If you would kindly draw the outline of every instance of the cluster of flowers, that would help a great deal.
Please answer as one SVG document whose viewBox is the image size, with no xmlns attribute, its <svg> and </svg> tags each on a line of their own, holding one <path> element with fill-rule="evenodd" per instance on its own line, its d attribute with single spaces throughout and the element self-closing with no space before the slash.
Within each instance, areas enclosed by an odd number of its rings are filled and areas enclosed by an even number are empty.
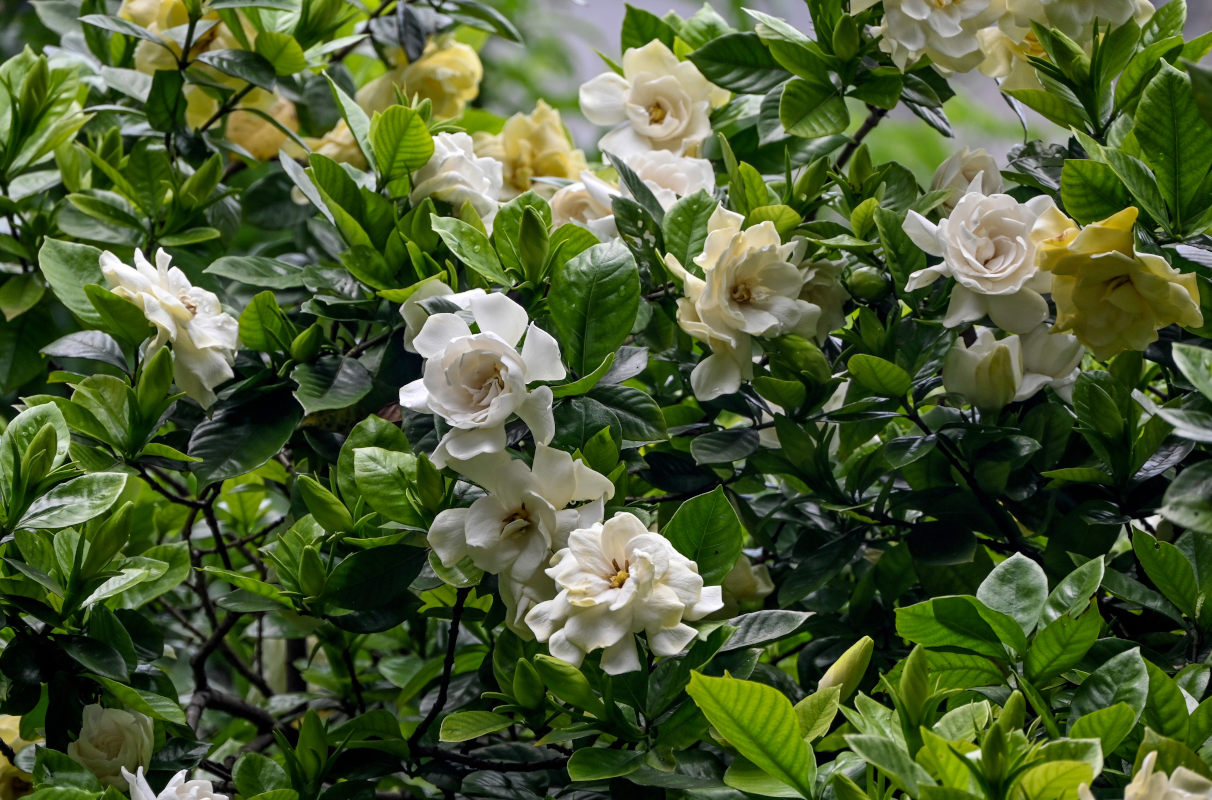
<svg viewBox="0 0 1212 800">
<path fill-rule="evenodd" d="M 881 36 L 881 47 L 903 71 L 924 56 L 944 72 L 967 72 L 977 68 L 989 76 L 1003 79 L 1002 89 L 1042 89 L 1029 57 L 1043 57 L 1044 51 L 1033 32 L 1032 21 L 1058 30 L 1082 46 L 1088 46 L 1093 39 L 1095 26 L 1121 25 L 1133 18 L 1142 23 L 1153 14 L 1153 5 L 1147 0 L 949 0 L 884 0 L 884 20 L 878 32 Z M 874 5 L 880 0 L 857 0 L 851 3 L 851 11 L 856 14 Z"/>
<path fill-rule="evenodd" d="M 942 258 L 942 262 L 911 274 L 905 288 L 912 292 L 946 276 L 955 279 L 943 325 L 953 329 L 986 318 L 1009 336 L 999 339 L 992 328 L 979 328 L 970 343 L 959 342 L 949 353 L 942 370 L 945 388 L 963 395 L 981 410 L 995 412 L 1011 401 L 1022 401 L 1049 385 L 1068 400 L 1085 350 L 1104 361 L 1125 350 L 1142 350 L 1157 339 L 1157 331 L 1173 323 L 1196 327 L 1202 323 L 1196 277 L 1174 269 L 1160 256 L 1135 250 L 1133 231 L 1138 211 L 1132 206 L 1107 219 L 1082 228 L 1059 211 L 1051 198 L 1041 196 L 1021 203 L 1003 192 L 994 161 L 983 151 L 962 151 L 944 162 L 935 180 L 935 187 L 956 189 L 967 180 L 966 190 L 937 225 L 910 211 L 903 229 L 924 252 Z M 1051 312 L 1045 296 L 1050 294 L 1055 310 L 1055 325 L 1047 324 Z"/>
</svg>

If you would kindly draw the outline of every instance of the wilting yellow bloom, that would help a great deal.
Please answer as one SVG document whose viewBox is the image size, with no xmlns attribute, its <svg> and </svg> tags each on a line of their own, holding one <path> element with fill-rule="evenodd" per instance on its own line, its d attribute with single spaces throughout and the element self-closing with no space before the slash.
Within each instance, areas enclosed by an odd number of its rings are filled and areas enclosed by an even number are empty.
<svg viewBox="0 0 1212 800">
<path fill-rule="evenodd" d="M 476 134 L 476 155 L 494 158 L 504 164 L 505 194 L 512 196 L 533 189 L 540 194 L 549 197 L 557 190 L 554 185 L 533 182 L 534 178 L 544 177 L 568 179 L 575 179 L 587 166 L 582 150 L 574 148 L 562 123 L 560 113 L 541 99 L 530 115 L 516 114 L 506 121 L 499 135 Z"/>
<path fill-rule="evenodd" d="M 348 124 L 343 120 L 339 120 L 335 126 L 322 137 L 318 138 L 309 137 L 304 139 L 312 153 L 319 153 L 339 163 L 346 163 L 357 169 L 366 169 L 367 162 Z M 305 154 L 289 140 L 286 144 L 287 153 L 299 159 Z"/>
<path fill-rule="evenodd" d="M 1102 361 L 1124 350 L 1143 350 L 1158 338 L 1156 331 L 1171 324 L 1198 326 L 1203 323 L 1196 276 L 1175 271 L 1161 256 L 1134 251 L 1133 227 L 1139 211 L 1133 206 L 1081 230 L 1071 227 L 1041 243 L 1040 267 L 1053 273 L 1052 293 L 1057 309 L 1056 331 L 1070 331 Z"/>
<path fill-rule="evenodd" d="M 462 113 L 465 104 L 478 96 L 483 68 L 477 52 L 469 46 L 446 37 L 439 37 L 428 42 L 422 54 L 416 61 L 409 63 L 401 50 L 389 54 L 396 63 L 393 67 L 364 86 L 357 94 L 358 104 L 369 113 L 383 110 L 397 102 L 396 87 L 407 100 L 414 97 L 431 100 L 434 118 L 444 119 L 456 117 Z"/>
<path fill-rule="evenodd" d="M 32 786 L 32 776 L 13 765 L 4 756 L 0 755 L 0 800 L 16 800 L 30 793 Z M 33 743 L 20 737 L 19 729 L 20 717 L 0 714 L 0 738 L 17 752 Z"/>
<path fill-rule="evenodd" d="M 291 131 L 298 131 L 297 110 L 292 102 L 278 95 L 258 88 L 249 93 L 240 108 L 227 117 L 225 135 L 229 141 L 243 148 L 256 159 L 263 161 L 273 158 L 289 139 L 285 132 L 260 115 L 244 109 L 256 109 L 266 114 Z"/>
</svg>

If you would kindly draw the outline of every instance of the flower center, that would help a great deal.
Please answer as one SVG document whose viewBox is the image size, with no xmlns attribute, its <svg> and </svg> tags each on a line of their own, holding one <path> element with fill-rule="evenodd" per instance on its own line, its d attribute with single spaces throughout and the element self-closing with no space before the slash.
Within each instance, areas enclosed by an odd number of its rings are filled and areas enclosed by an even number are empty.
<svg viewBox="0 0 1212 800">
<path fill-rule="evenodd" d="M 647 107 L 649 120 L 649 124 L 656 125 L 660 124 L 666 119 L 668 112 L 666 108 L 659 102 L 655 102 Z"/>
<path fill-rule="evenodd" d="M 615 571 L 614 575 L 608 576 L 611 588 L 621 588 L 630 577 L 629 569 L 630 563 L 625 559 L 624 564 L 621 568 L 615 559 L 612 559 L 612 566 Z"/>
<path fill-rule="evenodd" d="M 750 303 L 753 298 L 753 293 L 751 288 L 748 283 L 740 283 L 734 285 L 730 291 L 730 295 L 733 301 L 742 305 Z"/>
<path fill-rule="evenodd" d="M 198 311 L 198 305 L 187 297 L 182 296 L 180 300 L 183 306 L 190 312 L 191 316 L 196 316 Z"/>
<path fill-rule="evenodd" d="M 949 7 L 953 2 L 953 0 L 928 0 L 936 9 L 943 9 Z"/>
</svg>

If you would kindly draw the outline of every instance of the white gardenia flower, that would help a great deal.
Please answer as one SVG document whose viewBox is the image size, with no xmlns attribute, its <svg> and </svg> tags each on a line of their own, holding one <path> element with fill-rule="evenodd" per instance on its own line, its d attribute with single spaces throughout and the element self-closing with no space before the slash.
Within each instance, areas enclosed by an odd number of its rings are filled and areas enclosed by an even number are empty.
<svg viewBox="0 0 1212 800">
<path fill-rule="evenodd" d="M 1014 399 L 1018 401 L 1026 400 L 1046 386 L 1050 386 L 1067 401 L 1071 401 L 1074 384 L 1080 372 L 1079 368 L 1085 349 L 1076 336 L 1066 333 L 1052 333 L 1050 324 L 1042 324 L 1020 338 L 1023 369 L 1022 383 Z"/>
<path fill-rule="evenodd" d="M 187 770 L 181 770 L 173 776 L 163 790 L 158 795 L 153 791 L 143 774 L 143 767 L 139 766 L 135 775 L 123 767 L 121 774 L 128 784 L 131 800 L 229 800 L 227 795 L 215 792 L 211 781 L 198 779 L 187 781 Z"/>
<path fill-rule="evenodd" d="M 553 397 L 550 387 L 526 388 L 531 382 L 561 380 L 566 374 L 558 345 L 552 336 L 529 321 L 525 309 L 501 293 L 471 295 L 467 305 L 479 332 L 472 332 L 467 321 L 455 313 L 442 313 L 430 315 L 413 341 L 414 349 L 424 358 L 423 377 L 400 389 L 400 405 L 415 411 L 439 414 L 452 428 L 442 438 L 432 457 L 435 466 L 445 467 L 450 460 L 465 461 L 476 456 L 505 449 L 505 423 L 514 413 L 528 425 L 537 443 L 547 444 L 554 434 Z M 520 352 L 517 345 L 525 337 Z"/>
<path fill-rule="evenodd" d="M 639 48 L 630 48 L 622 56 L 623 75 L 607 70 L 580 87 L 580 104 L 585 117 L 594 124 L 618 126 L 599 141 L 600 150 L 627 159 L 638 153 L 656 149 L 669 150 L 679 155 L 697 153 L 698 146 L 711 132 L 709 117 L 711 110 L 726 103 L 730 94 L 706 80 L 693 63 L 679 60 L 665 44 L 655 40 Z"/>
<path fill-rule="evenodd" d="M 990 195 L 1002 192 L 1003 182 L 996 160 L 983 148 L 972 150 L 964 146 L 941 163 L 935 173 L 930 187 L 932 191 L 947 189 L 952 190 L 952 195 L 940 205 L 948 213 L 953 211 L 960 198 L 969 191 L 974 182 L 979 178 L 978 189 L 982 194 Z"/>
<path fill-rule="evenodd" d="M 1050 287 L 1050 276 L 1038 269 L 1036 262 L 1036 240 L 1032 234 L 1038 218 L 1056 205 L 1048 196 L 1040 196 L 1022 203 L 1005 194 L 984 195 L 980 190 L 978 176 L 947 218 L 936 226 L 914 211 L 910 211 L 904 223 L 905 233 L 926 253 L 944 258 L 942 263 L 919 270 L 909 276 L 905 289 L 912 291 L 928 285 L 941 277 L 953 277 L 958 284 L 953 288 L 944 326 L 953 327 L 977 320 L 986 315 L 1000 328 L 1013 333 L 1027 333 L 1047 317 L 1048 307 L 1042 296 Z"/>
<path fill-rule="evenodd" d="M 626 163 L 651 191 L 662 208 L 667 211 L 682 197 L 702 190 L 710 194 L 715 189 L 715 174 L 709 160 L 677 155 L 664 149 L 637 153 Z M 562 187 L 551 199 L 553 221 L 556 226 L 570 222 L 583 226 L 604 242 L 618 235 L 613 214 L 613 198 L 617 196 L 629 197 L 630 193 L 625 189 L 601 179 L 589 171 L 583 171 L 578 182 Z"/>
<path fill-rule="evenodd" d="M 577 666 L 588 652 L 604 648 L 601 666 L 608 675 L 640 670 L 633 634 L 645 631 L 652 652 L 660 656 L 676 656 L 694 637 L 696 632 L 683 620 L 696 620 L 722 607 L 720 586 L 705 587 L 694 562 L 677 552 L 665 537 L 649 531 L 636 516 L 622 511 L 606 522 L 571 532 L 567 547 L 557 552 L 547 573 L 560 591 L 554 599 L 536 605 L 524 619 L 539 640 L 547 643 L 552 655 Z"/>
<path fill-rule="evenodd" d="M 173 352 L 174 380 L 180 389 L 205 408 L 216 401 L 214 388 L 233 377 L 232 364 L 238 344 L 238 321 L 224 311 L 215 293 L 192 285 L 181 270 L 171 265 L 171 256 L 161 248 L 155 255 L 156 265 L 152 266 L 139 249 L 134 252 L 134 268 L 125 264 L 109 251 L 102 253 L 99 260 L 101 271 L 115 294 L 138 306 L 158 333 L 148 347 L 148 353 L 171 341 Z"/>
<path fill-rule="evenodd" d="M 704 251 L 693 260 L 706 276 L 701 279 L 687 271 L 671 254 L 666 256 L 667 267 L 684 282 L 684 297 L 678 300 L 678 323 L 689 335 L 711 347 L 713 353 L 696 366 L 691 377 L 695 397 L 706 400 L 737 391 L 742 380 L 752 376 L 752 337 L 770 337 L 793 332 L 815 338 L 821 308 L 800 298 L 805 278 L 798 266 L 803 248 L 802 243 L 783 244 L 773 222 L 765 221 L 742 231 L 742 216 L 720 207 L 710 217 Z"/>
<path fill-rule="evenodd" d="M 1158 751 L 1152 751 L 1146 755 L 1130 783 L 1124 788 L 1123 800 L 1212 800 L 1212 781 L 1185 767 L 1178 767 L 1169 775 L 1163 772 L 1154 772 Z M 1094 796 L 1086 784 L 1079 786 L 1079 800 L 1094 800 Z"/>
<path fill-rule="evenodd" d="M 884 21 L 879 29 L 881 49 L 890 54 L 894 62 L 903 71 L 925 55 L 945 72 L 966 72 L 979 65 L 983 57 L 977 34 L 981 29 L 997 24 L 1005 14 L 1005 0 L 884 0 Z M 878 0 L 853 0 L 850 11 L 857 13 L 874 5 Z"/>
<path fill-rule="evenodd" d="M 498 199 L 503 187 L 503 165 L 495 159 L 488 157 L 479 157 L 475 154 L 472 137 L 464 132 L 449 133 L 445 132 L 434 135 L 434 154 L 427 163 L 413 174 L 413 187 L 409 198 L 414 204 L 428 196 L 451 204 L 456 210 L 468 201 L 482 219 L 487 229 L 491 232 L 493 220 L 500 206 Z"/>
<path fill-rule="evenodd" d="M 152 719 L 137 712 L 105 707 L 93 703 L 83 709 L 82 725 L 77 740 L 67 744 L 67 754 L 95 775 L 104 784 L 121 788 L 125 785 L 121 771 L 148 765 L 152 755 L 154 725 Z"/>
<path fill-rule="evenodd" d="M 1014 334 L 999 341 L 991 328 L 980 328 L 973 344 L 967 345 L 961 340 L 954 344 L 945 357 L 942 373 L 943 383 L 946 390 L 964 395 L 972 405 L 984 412 L 996 412 L 1016 398 L 1023 381 L 1023 361 L 1020 337 Z"/>
<path fill-rule="evenodd" d="M 485 572 L 527 580 L 548 562 L 552 550 L 564 547 L 571 530 L 601 520 L 601 505 L 589 510 L 598 517 L 583 523 L 581 509 L 568 509 L 573 502 L 598 501 L 613 496 L 614 488 L 610 480 L 565 452 L 538 444 L 532 466 L 503 452 L 482 455 L 458 465 L 459 472 L 488 491 L 468 508 L 447 509 L 438 514 L 428 534 L 429 543 L 444 565 L 453 566 L 466 557 Z"/>
</svg>

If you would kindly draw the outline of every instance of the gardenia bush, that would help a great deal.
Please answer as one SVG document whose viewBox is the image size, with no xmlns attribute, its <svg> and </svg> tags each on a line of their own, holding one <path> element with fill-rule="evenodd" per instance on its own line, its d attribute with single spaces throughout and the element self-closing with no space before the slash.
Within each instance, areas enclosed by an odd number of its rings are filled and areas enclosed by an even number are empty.
<svg viewBox="0 0 1212 800">
<path fill-rule="evenodd" d="M 480 46 L 490 37 L 523 42 L 526 26 L 475 0 L 390 0 L 378 6 L 316 0 L 39 0 L 34 7 L 60 45 L 0 65 L 0 389 L 7 405 L 0 445 L 0 800 L 390 800 L 394 798 L 797 797 L 813 800 L 1173 800 L 1212 796 L 1212 347 L 1212 69 L 1212 33 L 1184 39 L 1185 2 L 1046 0 L 808 0 L 810 32 L 755 9 L 731 23 L 707 6 L 687 19 L 627 8 L 620 47 L 580 90 L 581 113 L 601 139 L 573 142 L 561 113 L 544 102 L 503 119 L 479 106 Z M 891 114 L 920 137 L 950 137 L 946 103 L 963 73 L 1004 96 L 993 112 L 1022 120 L 1026 140 L 1006 153 L 956 148 L 932 177 L 874 158 L 866 138 Z"/>
</svg>

